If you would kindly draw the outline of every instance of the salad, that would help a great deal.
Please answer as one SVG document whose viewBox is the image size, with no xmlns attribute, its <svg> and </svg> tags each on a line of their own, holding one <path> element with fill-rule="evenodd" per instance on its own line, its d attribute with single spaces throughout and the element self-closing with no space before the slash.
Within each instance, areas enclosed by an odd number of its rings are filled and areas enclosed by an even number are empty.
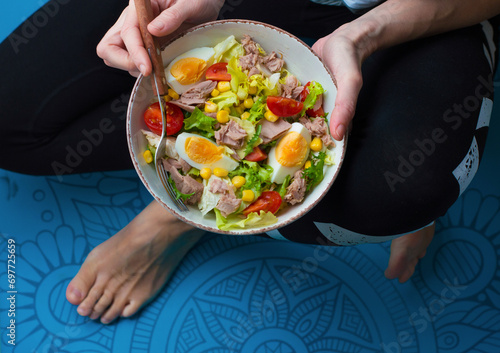
<svg viewBox="0 0 500 353">
<path fill-rule="evenodd" d="M 167 117 L 167 130 L 166 153 L 162 161 L 169 174 L 169 180 L 179 198 L 189 205 L 197 206 L 203 215 L 215 214 L 217 227 L 223 231 L 267 226 L 276 223 L 283 209 L 301 203 L 312 189 L 322 181 L 325 169 L 334 164 L 332 149 L 335 145 L 328 128 L 327 114 L 323 109 L 323 88 L 319 82 L 311 81 L 303 83 L 287 69 L 283 58 L 275 52 L 267 53 L 250 36 L 246 35 L 239 41 L 232 35 L 215 46 L 195 48 L 173 59 L 164 71 L 169 89 L 164 97 Z M 159 102 L 153 101 L 142 116 L 149 130 L 141 130 L 149 145 L 143 156 L 149 164 L 153 161 L 162 130 L 162 121 Z"/>
</svg>

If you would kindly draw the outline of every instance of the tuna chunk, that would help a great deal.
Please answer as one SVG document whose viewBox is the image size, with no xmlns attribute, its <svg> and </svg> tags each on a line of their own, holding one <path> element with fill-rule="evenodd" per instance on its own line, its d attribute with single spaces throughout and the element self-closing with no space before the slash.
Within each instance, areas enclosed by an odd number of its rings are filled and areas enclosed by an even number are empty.
<svg viewBox="0 0 500 353">
<path fill-rule="evenodd" d="M 280 72 L 284 65 L 284 61 L 282 58 L 278 57 L 277 53 L 273 51 L 268 55 L 261 58 L 262 63 L 267 69 L 273 73 Z"/>
<path fill-rule="evenodd" d="M 292 181 L 288 187 L 285 195 L 284 200 L 291 205 L 294 205 L 303 201 L 305 195 L 306 189 L 306 180 L 302 176 L 303 170 L 298 170 L 294 175 Z"/>
<path fill-rule="evenodd" d="M 244 56 L 240 57 L 239 62 L 239 64 L 242 70 L 249 70 L 253 69 L 257 65 L 259 57 L 259 56 L 260 55 L 251 53 Z"/>
<path fill-rule="evenodd" d="M 226 217 L 231 214 L 237 211 L 239 208 L 241 204 L 241 199 L 237 199 L 234 194 L 235 193 L 231 194 L 226 193 L 221 195 L 221 197 L 218 202 L 216 207 L 221 213 L 224 217 Z"/>
<path fill-rule="evenodd" d="M 182 94 L 178 101 L 179 103 L 184 104 L 190 106 L 197 105 L 205 103 L 208 97 L 215 87 L 216 87 L 217 83 L 216 81 L 207 80 L 199 83 L 192 87 Z"/>
<path fill-rule="evenodd" d="M 258 56 L 259 52 L 258 45 L 252 39 L 249 35 L 244 35 L 241 41 L 242 44 L 246 54 L 257 54 Z"/>
<path fill-rule="evenodd" d="M 216 194 L 221 194 L 221 197 L 218 202 L 216 207 L 221 213 L 225 217 L 239 209 L 241 203 L 241 199 L 237 199 L 235 195 L 233 187 L 232 187 L 222 180 L 217 178 L 210 181 L 209 191 Z"/>
<path fill-rule="evenodd" d="M 334 147 L 335 143 L 330 135 L 328 126 L 324 118 L 316 118 L 312 121 L 305 117 L 301 117 L 298 121 L 302 124 L 307 128 L 314 137 L 318 137 L 322 140 L 324 145 L 328 148 L 329 147 Z"/>
<path fill-rule="evenodd" d="M 223 125 L 221 129 L 215 131 L 215 136 L 217 144 L 221 145 L 225 145 L 233 149 L 239 149 L 244 145 L 245 141 L 245 137 L 247 136 L 247 132 L 237 123 L 231 119 L 227 124 Z"/>
<path fill-rule="evenodd" d="M 290 75 L 285 78 L 285 83 L 280 85 L 281 96 L 288 98 L 296 99 L 297 100 L 299 98 L 300 94 L 304 88 L 304 87 L 299 85 L 300 83 L 298 79 L 294 76 Z"/>
<path fill-rule="evenodd" d="M 261 130 L 260 137 L 263 141 L 263 144 L 266 144 L 270 142 L 279 138 L 291 128 L 291 124 L 281 118 L 280 118 L 274 122 L 271 122 L 265 119 L 261 120 L 262 129 Z"/>
<path fill-rule="evenodd" d="M 186 200 L 186 204 L 193 205 L 198 204 L 201 198 L 203 191 L 203 184 L 198 182 L 190 176 L 185 176 L 181 175 L 175 166 L 175 162 L 180 163 L 172 159 L 163 159 L 163 164 L 173 180 L 177 189 L 184 194 L 188 194 L 195 193 Z"/>
</svg>

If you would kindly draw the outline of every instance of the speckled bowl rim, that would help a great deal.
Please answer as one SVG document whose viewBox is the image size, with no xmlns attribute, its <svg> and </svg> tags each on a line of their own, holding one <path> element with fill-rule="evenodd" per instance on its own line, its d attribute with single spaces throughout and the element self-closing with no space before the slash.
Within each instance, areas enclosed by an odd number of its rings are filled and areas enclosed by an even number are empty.
<svg viewBox="0 0 500 353">
<path fill-rule="evenodd" d="M 324 197 L 329 191 L 339 174 L 345 156 L 347 143 L 347 133 L 344 137 L 343 142 L 343 146 L 337 169 L 325 189 L 318 198 L 307 207 L 299 211 L 296 215 L 285 220 L 281 221 L 278 215 L 278 222 L 272 225 L 264 227 L 239 230 L 233 230 L 227 231 L 197 223 L 185 216 L 190 213 L 181 213 L 176 209 L 171 207 L 158 196 L 152 189 L 143 174 L 137 161 L 137 157 L 133 151 L 132 142 L 132 132 L 130 131 L 131 109 L 133 103 L 133 99 L 141 84 L 144 76 L 140 75 L 137 79 L 133 88 L 127 108 L 126 125 L 127 142 L 134 167 L 141 180 L 146 188 L 154 198 L 158 202 L 182 221 L 200 229 L 219 234 L 240 235 L 245 235 L 260 234 L 281 228 L 290 224 L 302 217 L 314 208 Z M 311 52 L 311 54 L 317 57 L 322 64 L 325 70 L 329 75 L 331 80 L 335 84 L 334 77 L 328 68 L 317 54 L 302 40 L 290 33 L 282 29 L 272 25 L 258 21 L 239 19 L 232 19 L 230 20 L 220 20 L 207 22 L 188 29 L 168 40 L 162 47 L 164 49 L 174 42 L 191 33 L 201 29 L 220 25 L 226 23 L 240 23 L 264 26 L 281 33 L 300 43 Z M 301 205 L 291 206 L 296 207 Z"/>
</svg>

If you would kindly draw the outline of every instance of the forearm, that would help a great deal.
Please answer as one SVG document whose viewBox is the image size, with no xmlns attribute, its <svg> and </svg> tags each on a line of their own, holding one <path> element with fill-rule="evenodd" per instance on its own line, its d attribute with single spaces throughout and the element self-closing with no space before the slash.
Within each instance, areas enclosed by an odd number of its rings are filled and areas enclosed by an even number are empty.
<svg viewBox="0 0 500 353">
<path fill-rule="evenodd" d="M 388 47 L 415 39 L 473 25 L 500 13 L 500 0 L 478 0 L 474 1 L 466 0 L 388 0 L 352 22 L 340 28 L 339 32 L 347 36 L 356 43 L 357 47 L 362 51 L 363 59 L 379 49 Z"/>
</svg>

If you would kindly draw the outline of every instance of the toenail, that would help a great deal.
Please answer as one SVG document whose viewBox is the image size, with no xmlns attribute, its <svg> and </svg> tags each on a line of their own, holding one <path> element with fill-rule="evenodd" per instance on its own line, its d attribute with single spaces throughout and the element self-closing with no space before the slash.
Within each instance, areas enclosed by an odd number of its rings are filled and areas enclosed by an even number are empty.
<svg viewBox="0 0 500 353">
<path fill-rule="evenodd" d="M 80 300 L 82 297 L 82 293 L 77 289 L 73 289 L 71 293 L 73 297 L 77 300 Z"/>
<path fill-rule="evenodd" d="M 86 310 L 84 308 L 80 307 L 79 308 L 78 306 L 77 311 L 81 316 L 87 316 L 86 314 Z"/>
</svg>

